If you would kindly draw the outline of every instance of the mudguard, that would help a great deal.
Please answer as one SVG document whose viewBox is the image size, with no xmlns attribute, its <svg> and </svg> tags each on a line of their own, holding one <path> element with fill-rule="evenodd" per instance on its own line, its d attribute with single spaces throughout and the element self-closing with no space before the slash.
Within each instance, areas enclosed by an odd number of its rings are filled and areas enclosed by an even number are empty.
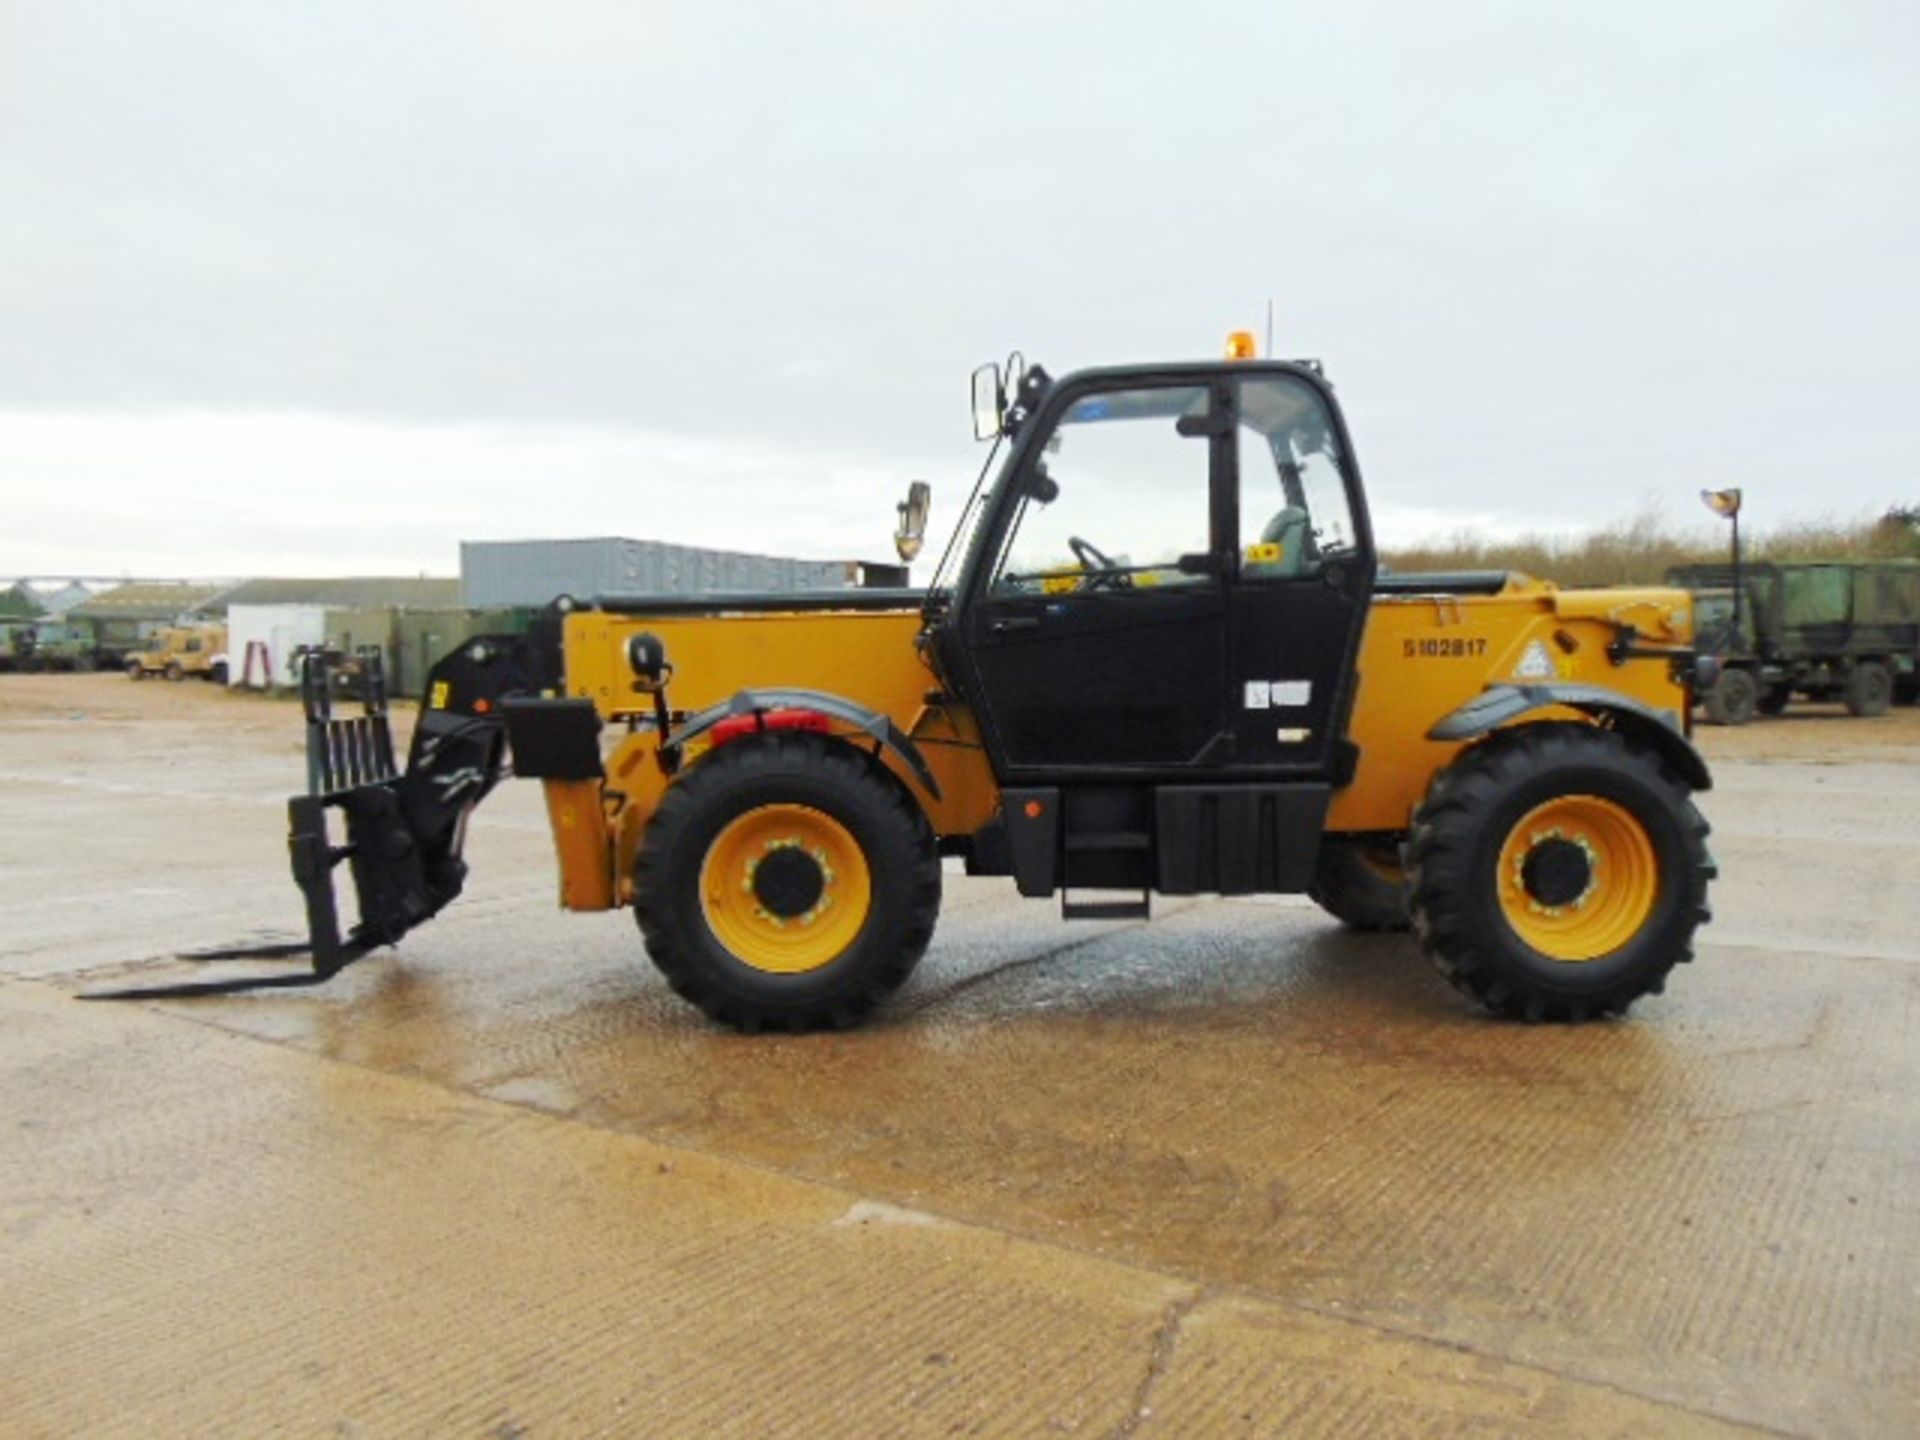
<svg viewBox="0 0 1920 1440">
<path fill-rule="evenodd" d="M 727 718 L 782 709 L 812 710 L 855 727 L 895 753 L 932 798 L 941 799 L 940 787 L 917 744 L 886 715 L 829 692 L 796 688 L 741 690 L 725 701 L 693 714 L 673 732 L 671 746 L 677 749 Z"/>
<path fill-rule="evenodd" d="M 1701 792 L 1711 788 L 1711 777 L 1702 757 L 1670 717 L 1630 696 L 1601 686 L 1578 684 L 1501 684 L 1490 685 L 1483 693 L 1441 719 L 1426 732 L 1429 739 L 1450 742 L 1476 739 L 1528 712 L 1555 707 L 1574 708 L 1597 718 L 1606 717 L 1619 729 L 1652 745 L 1690 787 Z"/>
</svg>

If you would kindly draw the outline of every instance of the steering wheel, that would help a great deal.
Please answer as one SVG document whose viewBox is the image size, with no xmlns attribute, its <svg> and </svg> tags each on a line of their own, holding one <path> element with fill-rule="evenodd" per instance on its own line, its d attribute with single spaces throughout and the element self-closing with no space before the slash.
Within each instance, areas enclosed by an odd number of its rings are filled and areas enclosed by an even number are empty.
<svg viewBox="0 0 1920 1440">
<path fill-rule="evenodd" d="M 1067 543 L 1076 560 L 1089 572 L 1084 588 L 1091 590 L 1106 584 L 1119 584 L 1128 578 L 1120 573 L 1119 563 L 1083 537 L 1075 535 L 1068 537 Z"/>
</svg>

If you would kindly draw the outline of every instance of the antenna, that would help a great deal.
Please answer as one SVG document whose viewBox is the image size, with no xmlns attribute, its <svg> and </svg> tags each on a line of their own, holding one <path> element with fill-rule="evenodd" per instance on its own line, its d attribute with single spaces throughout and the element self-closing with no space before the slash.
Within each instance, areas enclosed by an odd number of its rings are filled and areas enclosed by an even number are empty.
<svg viewBox="0 0 1920 1440">
<path fill-rule="evenodd" d="M 1267 302 L 1265 355 L 1269 359 L 1274 358 L 1274 302 L 1270 296 Z"/>
</svg>

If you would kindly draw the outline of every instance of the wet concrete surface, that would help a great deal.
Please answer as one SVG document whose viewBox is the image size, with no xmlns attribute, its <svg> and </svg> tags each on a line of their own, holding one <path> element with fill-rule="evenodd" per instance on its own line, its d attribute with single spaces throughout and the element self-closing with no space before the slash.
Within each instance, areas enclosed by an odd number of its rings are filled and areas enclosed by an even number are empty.
<svg viewBox="0 0 1920 1440">
<path fill-rule="evenodd" d="M 1688 1433 L 1726 1428 L 1809 1435 L 1908 1435 L 1920 1427 L 1920 872 L 1920 715 L 1703 733 L 1720 785 L 1705 801 L 1723 874 L 1697 961 L 1627 1021 L 1567 1030 L 1488 1022 L 1441 984 L 1406 940 L 1348 936 L 1303 900 L 1158 902 L 1151 925 L 1067 926 L 1002 883 L 953 877 L 932 953 L 894 1006 L 852 1035 L 744 1038 L 711 1029 L 648 969 L 629 916 L 560 915 L 536 788 L 509 786 L 479 817 L 469 895 L 403 946 L 315 992 L 122 1007 L 75 1004 L 74 989 L 178 973 L 170 949 L 288 932 L 298 900 L 285 875 L 282 798 L 301 773 L 294 711 L 178 686 L 137 702 L 117 676 L 0 683 L 0 984 L 6 1105 L 0 1124 L 0 1411 L 19 1434 L 279 1427 L 325 1433 L 919 1434 Z"/>
</svg>

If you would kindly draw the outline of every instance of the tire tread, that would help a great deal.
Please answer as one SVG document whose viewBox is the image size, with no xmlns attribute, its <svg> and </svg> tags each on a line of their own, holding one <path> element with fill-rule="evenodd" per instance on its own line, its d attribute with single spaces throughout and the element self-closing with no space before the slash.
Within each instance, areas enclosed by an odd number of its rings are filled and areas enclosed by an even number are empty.
<svg viewBox="0 0 1920 1440">
<path fill-rule="evenodd" d="M 844 1030 L 859 1024 L 909 977 L 930 942 L 941 902 L 941 870 L 931 829 L 923 810 L 876 760 L 839 739 L 791 732 L 772 732 L 731 742 L 670 785 L 650 823 L 636 859 L 634 909 L 646 951 L 673 991 L 716 1022 L 750 1034 L 773 1028 L 795 1034 L 825 1028 Z M 917 851 L 911 882 L 901 904 L 898 942 L 854 972 L 847 987 L 812 1000 L 773 1002 L 731 992 L 699 955 L 698 919 L 677 915 L 670 864 L 676 845 L 708 806 L 733 787 L 797 774 L 852 792 L 863 791 L 881 807 L 884 823 L 896 829 L 899 841 Z"/>
<path fill-rule="evenodd" d="M 1410 876 L 1413 930 L 1422 948 L 1448 983 L 1496 1015 L 1533 1021 L 1576 1022 L 1623 1014 L 1640 995 L 1660 993 L 1670 970 L 1692 959 L 1693 928 L 1710 918 L 1705 889 L 1716 872 L 1705 845 L 1710 826 L 1693 803 L 1689 788 L 1657 752 L 1617 731 L 1574 722 L 1540 722 L 1497 734 L 1462 753 L 1434 782 L 1413 821 L 1405 854 Z M 1486 918 L 1473 908 L 1491 899 L 1477 896 L 1467 876 L 1482 819 L 1515 786 L 1556 768 L 1598 766 L 1632 771 L 1656 793 L 1678 822 L 1686 880 L 1675 921 L 1679 942 L 1608 987 L 1588 993 L 1568 993 L 1533 984 L 1486 941 Z"/>
</svg>

